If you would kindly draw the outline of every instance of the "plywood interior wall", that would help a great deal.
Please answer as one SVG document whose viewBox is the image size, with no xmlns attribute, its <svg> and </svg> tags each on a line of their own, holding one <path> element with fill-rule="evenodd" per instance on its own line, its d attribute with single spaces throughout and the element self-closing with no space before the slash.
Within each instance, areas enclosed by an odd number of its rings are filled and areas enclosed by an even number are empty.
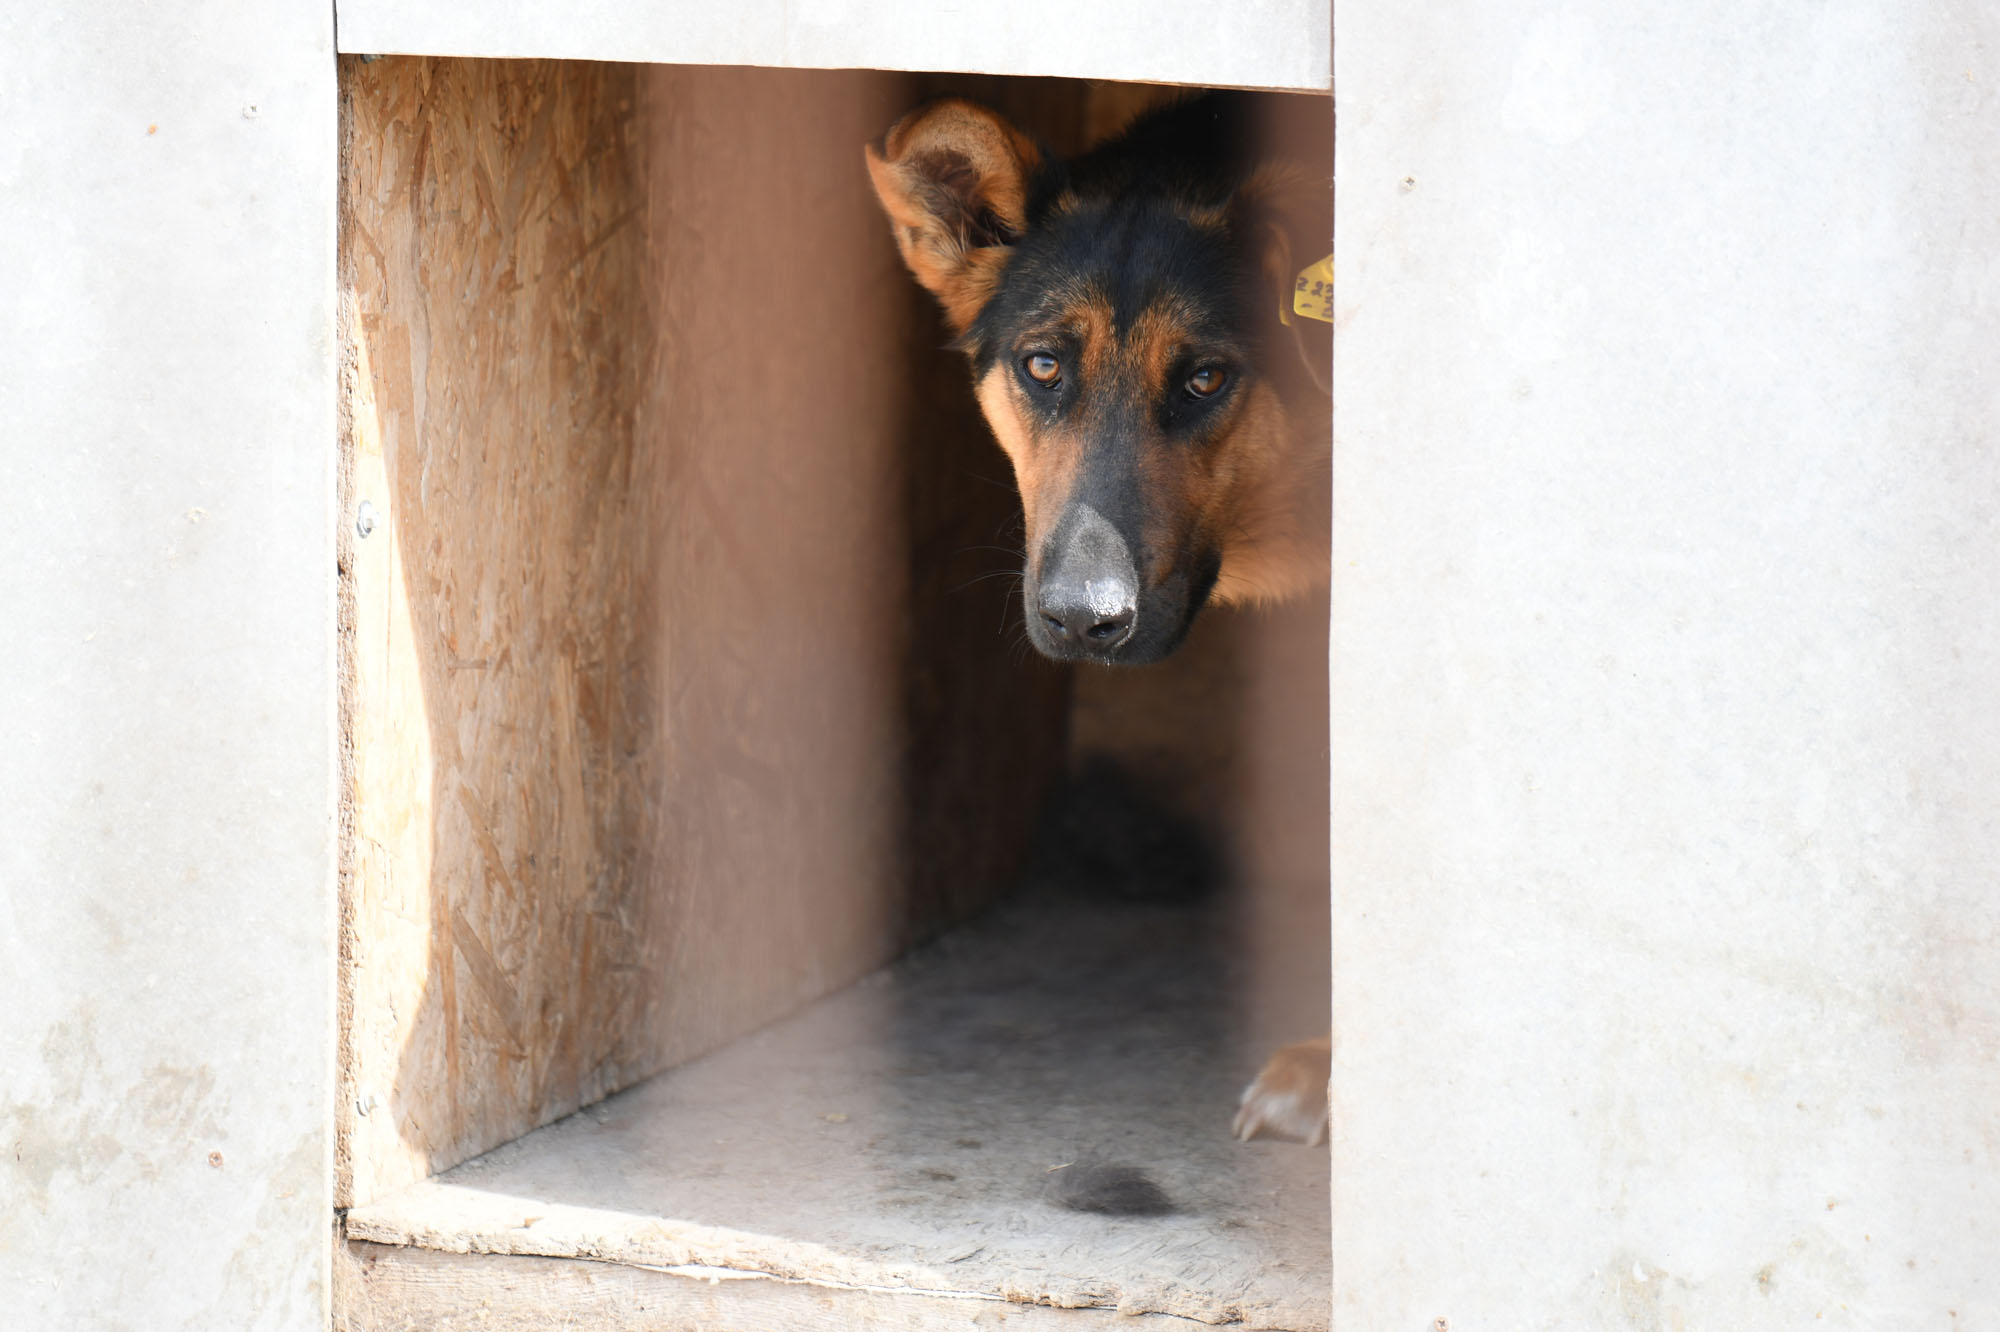
<svg viewBox="0 0 2000 1332">
<path fill-rule="evenodd" d="M 439 1170 L 766 1021 L 867 971 L 922 934 L 982 903 L 1011 880 L 1045 781 L 1061 766 L 1066 679 L 1011 649 L 1007 579 L 973 580 L 1004 566 L 1015 502 L 926 301 L 901 272 L 859 166 L 859 146 L 936 85 L 905 75 L 384 58 L 343 62 L 342 246 L 348 434 L 343 570 L 346 762 L 339 1197 L 352 1205 Z M 1058 143 L 1083 123 L 1076 86 L 1015 82 L 971 90 L 1010 105 Z"/>
<path fill-rule="evenodd" d="M 349 512 L 373 530 L 348 537 L 345 588 L 353 603 L 347 729 L 352 755 L 343 963 L 342 1202 L 360 1202 L 532 1123 L 537 1107 L 579 1104 L 646 1058 L 644 1027 L 631 1019 L 655 999 L 643 977 L 658 969 L 657 944 L 634 924 L 647 905 L 636 853 L 648 843 L 645 782 L 660 750 L 644 685 L 648 575 L 630 556 L 646 526 L 636 491 L 638 387 L 648 343 L 642 307 L 632 299 L 644 278 L 642 153 L 631 123 L 639 86 L 630 70 L 391 61 L 344 64 L 345 143 L 341 240 L 348 358 Z"/>
</svg>

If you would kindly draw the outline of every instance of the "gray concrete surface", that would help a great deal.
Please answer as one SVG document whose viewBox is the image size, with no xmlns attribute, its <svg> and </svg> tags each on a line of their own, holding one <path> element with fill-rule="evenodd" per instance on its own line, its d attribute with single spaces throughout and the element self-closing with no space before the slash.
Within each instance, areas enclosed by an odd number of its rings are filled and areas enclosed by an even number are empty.
<svg viewBox="0 0 2000 1332">
<path fill-rule="evenodd" d="M 323 4 L 134 6 L 97 2 L 5 8 L 0 22 L 0 503 L 0 1201 L 0 1322 L 12 1331 L 314 1329 L 324 1326 L 329 1195 L 333 797 L 332 550 L 335 97 L 330 8 Z"/>
<path fill-rule="evenodd" d="M 1341 5 L 1333 702 L 1336 1325 L 1370 1328 L 1972 1328 L 2000 1315 L 2000 752 L 2000 465 L 2000 176 L 2000 11 L 1941 3 L 1696 3 L 1642 11 L 1534 0 L 1529 4 Z"/>
<path fill-rule="evenodd" d="M 749 1299 L 787 1281 L 821 1291 L 900 1292 L 946 1326 L 1001 1316 L 1018 1303 L 1151 1314 L 1252 1329 L 1325 1332 L 1328 1279 L 1326 1152 L 1287 1142 L 1238 1143 L 1229 1132 L 1238 1094 L 1269 1052 L 1244 1019 L 1253 962 L 1226 910 L 1080 903 L 1053 897 L 1020 899 L 792 1017 L 439 1176 L 348 1212 L 347 1235 L 354 1240 L 450 1252 L 578 1258 L 714 1276 Z M 547 1326 L 589 1322 L 594 1307 L 582 1286 L 532 1282 Z M 541 1269 L 492 1261 L 482 1269 L 497 1288 Z M 382 1273 L 432 1270 L 385 1251 L 371 1258 Z"/>
<path fill-rule="evenodd" d="M 335 1255 L 336 1332 L 547 1332 L 551 1328 L 617 1332 L 1013 1332 L 1209 1332 L 1214 1325 L 1163 1314 L 1125 1314 L 1112 1309 L 1075 1309 L 968 1298 L 913 1296 L 907 1293 L 650 1269 L 585 1259 L 553 1259 L 512 1254 L 460 1253 L 353 1241 Z"/>
</svg>

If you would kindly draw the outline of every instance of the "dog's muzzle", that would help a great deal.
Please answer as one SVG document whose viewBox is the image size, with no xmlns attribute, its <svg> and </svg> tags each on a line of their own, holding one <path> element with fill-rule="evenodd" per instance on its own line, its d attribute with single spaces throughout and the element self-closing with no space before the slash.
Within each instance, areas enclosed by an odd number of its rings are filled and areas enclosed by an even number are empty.
<svg viewBox="0 0 2000 1332">
<path fill-rule="evenodd" d="M 1048 655 L 1064 660 L 1111 661 L 1134 636 L 1138 620 L 1139 580 L 1128 543 L 1111 522 L 1088 503 L 1076 503 L 1068 510 L 1048 546 L 1042 575 L 1034 588 L 1034 638 Z"/>
</svg>

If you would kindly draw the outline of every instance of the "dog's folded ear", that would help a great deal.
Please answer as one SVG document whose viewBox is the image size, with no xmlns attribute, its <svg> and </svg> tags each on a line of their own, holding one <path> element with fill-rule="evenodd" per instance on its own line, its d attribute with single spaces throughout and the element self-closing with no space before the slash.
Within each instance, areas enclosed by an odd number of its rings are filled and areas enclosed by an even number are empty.
<svg viewBox="0 0 2000 1332">
<path fill-rule="evenodd" d="M 994 112 L 966 101 L 949 99 L 931 103 L 903 117 L 865 151 L 869 172 L 905 262 L 922 285 L 937 297 L 954 332 L 964 332 L 994 293 L 1010 247 L 1025 229 L 1029 187 L 1043 160 L 1035 142 Z"/>
<path fill-rule="evenodd" d="M 1240 186 L 1230 205 L 1231 227 L 1249 246 L 1265 290 L 1262 299 L 1270 313 L 1261 326 L 1268 337 L 1292 348 L 1302 369 L 1320 393 L 1330 393 L 1330 332 L 1325 325 L 1289 315 L 1298 268 L 1319 258 L 1321 244 L 1331 250 L 1331 225 L 1327 189 L 1294 167 L 1275 167 L 1257 171 Z"/>
</svg>

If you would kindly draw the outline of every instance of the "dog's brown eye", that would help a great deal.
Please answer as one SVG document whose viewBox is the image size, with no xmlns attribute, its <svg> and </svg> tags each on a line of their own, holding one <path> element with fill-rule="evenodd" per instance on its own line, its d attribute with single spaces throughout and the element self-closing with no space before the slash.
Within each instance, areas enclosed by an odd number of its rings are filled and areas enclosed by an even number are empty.
<svg viewBox="0 0 2000 1332">
<path fill-rule="evenodd" d="M 1044 385 L 1053 384 L 1059 378 L 1061 369 L 1060 364 L 1054 356 L 1044 353 L 1036 353 L 1025 358 L 1024 367 L 1031 378 Z"/>
<path fill-rule="evenodd" d="M 1200 370 L 1191 376 L 1186 385 L 1187 391 L 1190 395 L 1199 398 L 1211 397 L 1221 389 L 1227 380 L 1227 372 L 1215 367 L 1208 367 Z"/>
</svg>

